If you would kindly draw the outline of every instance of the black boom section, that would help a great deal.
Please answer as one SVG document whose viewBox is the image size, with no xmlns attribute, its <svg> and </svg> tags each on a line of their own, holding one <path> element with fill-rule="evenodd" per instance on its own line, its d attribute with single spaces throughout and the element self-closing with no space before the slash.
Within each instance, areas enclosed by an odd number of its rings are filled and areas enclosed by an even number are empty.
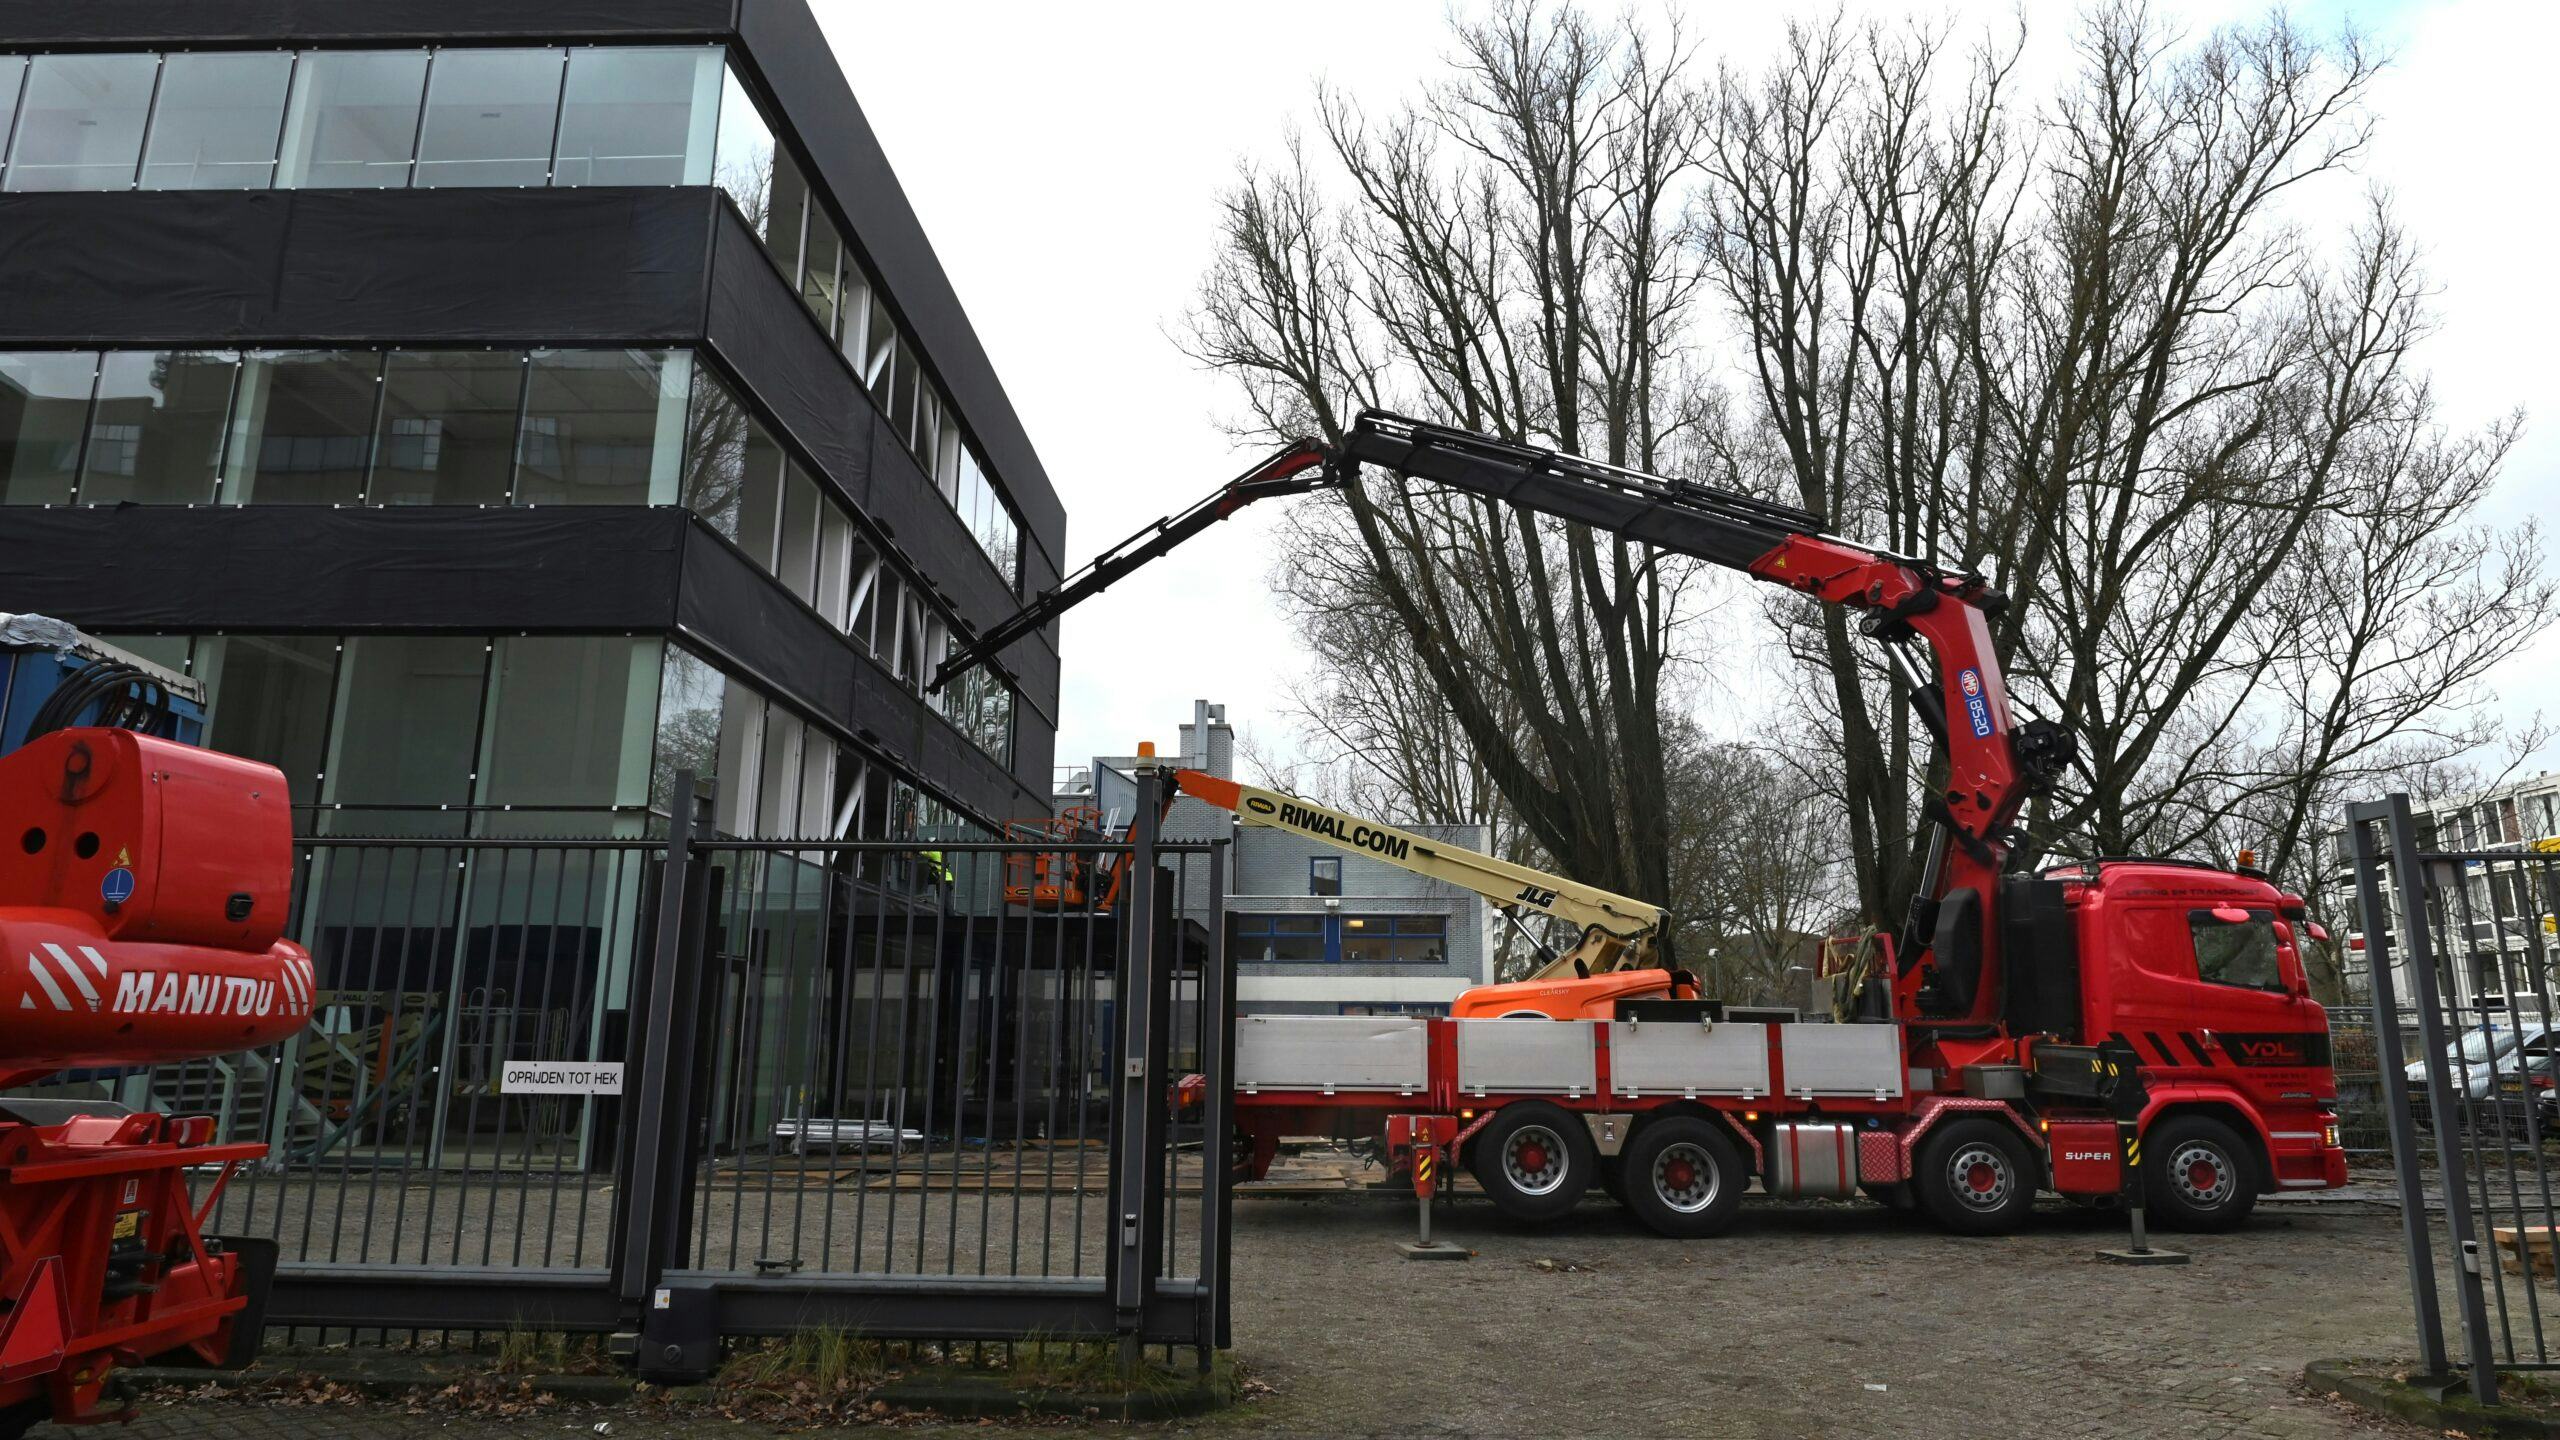
<svg viewBox="0 0 2560 1440">
<path fill-rule="evenodd" d="M 1793 535 L 1821 532 L 1822 524 L 1811 512 L 1712 487 L 1647 475 L 1535 447 L 1515 444 L 1378 411 L 1363 412 L 1338 449 L 1338 456 L 1605 529 L 1627 538 L 1742 570 Z"/>
</svg>

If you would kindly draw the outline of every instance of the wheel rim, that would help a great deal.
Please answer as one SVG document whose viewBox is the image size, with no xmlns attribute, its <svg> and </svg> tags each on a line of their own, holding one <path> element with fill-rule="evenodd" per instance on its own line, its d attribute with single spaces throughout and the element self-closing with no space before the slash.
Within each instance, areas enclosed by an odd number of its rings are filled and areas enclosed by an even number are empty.
<svg viewBox="0 0 2560 1440">
<path fill-rule="evenodd" d="M 2179 1148 L 2169 1159 L 2168 1171 L 2174 1187 L 2185 1202 L 2198 1209 L 2216 1209 L 2228 1203 L 2237 1189 L 2234 1168 L 2218 1149 L 2201 1142 L 2191 1142 Z"/>
<path fill-rule="evenodd" d="M 2008 1202 L 2015 1190 L 2015 1176 L 2009 1159 L 1999 1148 L 1986 1143 L 1971 1143 L 1959 1147 L 1949 1160 L 1947 1171 L 1948 1189 L 1961 1204 L 1978 1211 L 1996 1211 Z"/>
<path fill-rule="evenodd" d="M 1713 1204 L 1721 1189 L 1720 1171 L 1715 1161 L 1701 1146 L 1681 1140 L 1666 1146 L 1654 1162 L 1652 1180 L 1655 1196 L 1669 1208 L 1678 1213 L 1698 1213 Z"/>
<path fill-rule="evenodd" d="M 1567 1167 L 1566 1150 L 1561 1137 L 1553 1130 L 1541 1124 L 1523 1125 L 1509 1137 L 1504 1147 L 1503 1161 L 1506 1177 L 1515 1188 L 1524 1194 L 1542 1196 L 1555 1192 L 1565 1183 Z"/>
</svg>

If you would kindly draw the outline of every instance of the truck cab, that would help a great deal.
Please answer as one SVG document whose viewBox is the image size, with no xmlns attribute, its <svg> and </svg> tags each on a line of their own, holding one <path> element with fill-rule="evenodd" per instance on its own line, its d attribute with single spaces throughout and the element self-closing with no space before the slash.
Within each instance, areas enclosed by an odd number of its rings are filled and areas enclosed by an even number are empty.
<svg viewBox="0 0 2560 1440">
<path fill-rule="evenodd" d="M 2167 860 L 2108 860 L 2046 871 L 2045 879 L 2060 881 L 2078 958 L 2080 1017 L 2085 1044 L 2109 1043 L 2137 1058 L 2148 1093 L 2141 1126 L 2155 1152 L 2166 1145 L 2168 1174 L 2184 1199 L 2207 1209 L 2239 1192 L 2343 1185 L 2345 1155 L 2337 1145 L 2335 1083 L 2325 1009 L 2312 999 L 2299 945 L 2311 935 L 2303 904 L 2258 874 Z"/>
</svg>

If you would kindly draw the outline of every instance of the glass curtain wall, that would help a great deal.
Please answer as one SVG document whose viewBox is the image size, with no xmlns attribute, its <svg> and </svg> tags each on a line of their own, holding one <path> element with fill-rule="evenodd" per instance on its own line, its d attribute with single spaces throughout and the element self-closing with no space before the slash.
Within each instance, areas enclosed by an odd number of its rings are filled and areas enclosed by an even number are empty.
<svg viewBox="0 0 2560 1440">
<path fill-rule="evenodd" d="M 949 646 L 952 625 L 921 589 L 900 582 L 841 499 L 794 459 L 726 384 L 685 350 L 303 350 L 299 351 L 0 352 L 0 504 L 683 504 L 919 695 Z M 926 699 L 989 756 L 1009 764 L 1015 696 L 996 671 L 980 668 Z"/>
<path fill-rule="evenodd" d="M 1009 584 L 1018 579 L 1019 528 L 982 458 L 835 219 L 841 209 L 808 182 L 718 45 L 339 50 L 0 56 L 1 190 L 72 190 L 720 185 L 727 192 L 920 467 Z M 326 495 L 335 480 L 323 470 L 308 487 Z"/>
</svg>

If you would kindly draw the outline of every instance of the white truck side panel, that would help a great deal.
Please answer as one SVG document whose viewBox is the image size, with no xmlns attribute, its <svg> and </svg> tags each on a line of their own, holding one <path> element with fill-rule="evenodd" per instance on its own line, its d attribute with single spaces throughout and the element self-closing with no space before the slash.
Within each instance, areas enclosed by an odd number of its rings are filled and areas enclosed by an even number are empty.
<svg viewBox="0 0 2560 1440">
<path fill-rule="evenodd" d="M 1469 1019 L 1456 1021 L 1457 1082 L 1460 1090 L 1478 1095 L 1501 1092 L 1562 1092 L 1571 1097 L 1593 1094 L 1596 1084 L 1595 1030 L 1588 1022 L 1560 1022 L 1550 1019 Z"/>
<path fill-rule="evenodd" d="M 1769 1094 L 1768 1025 L 1758 1023 L 1614 1022 L 1610 1026 L 1612 1093 L 1626 1097 L 1664 1095 L 1757 1097 Z"/>
<path fill-rule="evenodd" d="M 1404 1094 L 1419 1093 L 1428 1086 L 1427 1022 L 1419 1018 L 1344 1016 L 1255 1015 L 1237 1018 L 1234 1088 L 1248 1094 L 1259 1090 L 1376 1091 Z"/>
<path fill-rule="evenodd" d="M 1780 1026 L 1786 1091 L 1791 1097 L 1852 1096 L 1871 1098 L 1900 1097 L 1904 1092 L 1906 1079 L 1900 1026 L 1885 1024 L 1825 1024 L 1795 1023 Z"/>
</svg>

